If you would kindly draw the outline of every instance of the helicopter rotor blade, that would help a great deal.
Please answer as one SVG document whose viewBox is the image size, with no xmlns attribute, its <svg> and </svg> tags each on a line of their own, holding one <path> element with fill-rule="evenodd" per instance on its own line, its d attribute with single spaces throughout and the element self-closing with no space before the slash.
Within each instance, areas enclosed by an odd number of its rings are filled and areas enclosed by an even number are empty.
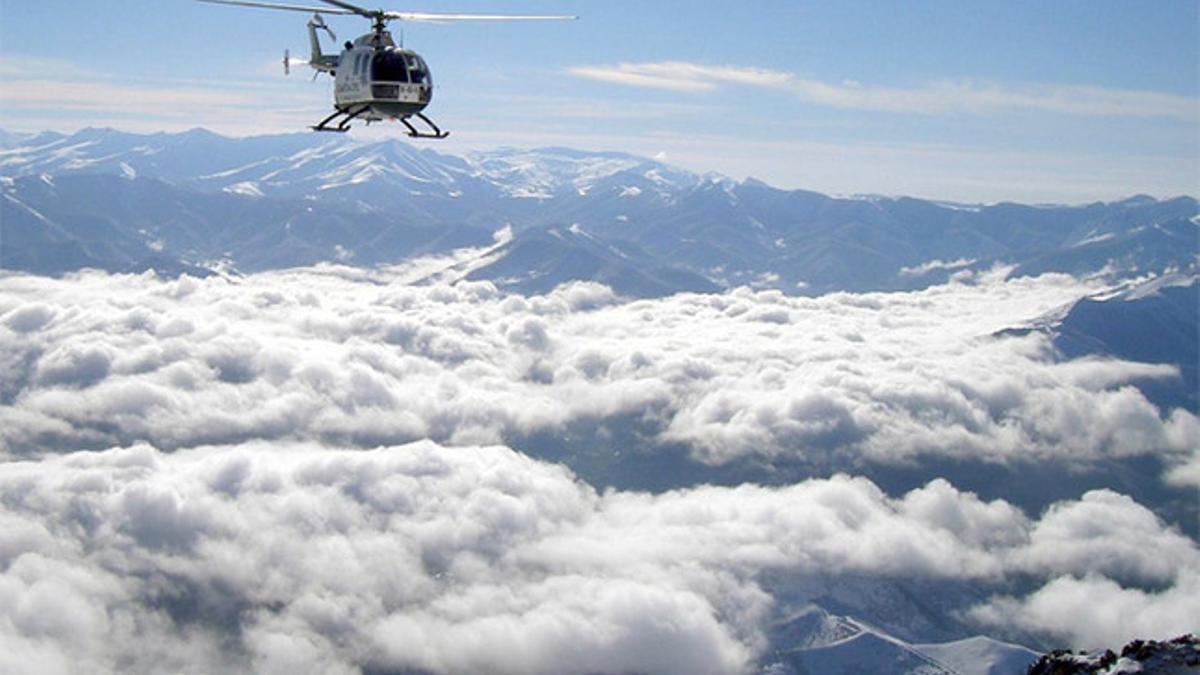
<svg viewBox="0 0 1200 675">
<path fill-rule="evenodd" d="M 384 14 L 383 10 L 370 10 L 350 3 L 343 0 L 321 0 L 321 1 L 333 6 L 341 8 L 348 12 L 357 14 L 371 18 Z"/>
<path fill-rule="evenodd" d="M 544 21 L 577 20 L 578 16 L 564 15 L 498 15 L 476 14 L 453 14 L 385 11 L 382 16 L 387 19 L 391 19 L 414 22 L 428 22 L 432 23 L 458 21 Z M 332 0 L 323 0 L 327 2 L 332 2 Z"/>
<path fill-rule="evenodd" d="M 307 13 L 319 12 L 348 15 L 357 14 L 357 12 L 345 9 L 333 9 L 326 7 L 317 7 L 255 1 L 249 0 L 197 0 L 197 1 L 206 3 L 283 10 L 309 12 Z"/>
<path fill-rule="evenodd" d="M 396 20 L 416 22 L 495 21 L 546 21 L 577 20 L 578 16 L 562 15 L 502 15 L 480 14 L 459 14 L 370 10 L 342 0 L 319 0 L 333 7 L 318 7 L 249 0 L 197 0 L 205 3 L 284 10 L 345 15 L 358 15 L 377 20 Z"/>
</svg>

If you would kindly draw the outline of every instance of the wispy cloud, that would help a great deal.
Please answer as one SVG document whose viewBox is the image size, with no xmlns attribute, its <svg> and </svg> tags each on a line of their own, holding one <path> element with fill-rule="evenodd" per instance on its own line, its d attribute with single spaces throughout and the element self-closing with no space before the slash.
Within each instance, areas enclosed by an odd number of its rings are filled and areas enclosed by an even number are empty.
<svg viewBox="0 0 1200 675">
<path fill-rule="evenodd" d="M 168 115 L 179 114 L 184 111 L 194 111 L 197 106 L 209 108 L 250 107 L 260 100 L 250 92 L 236 92 L 190 87 L 155 87 L 124 86 L 111 83 L 80 82 L 51 79 L 28 79 L 5 84 L 5 107 L 56 107 L 60 109 L 101 111 L 118 109 L 125 112 Z"/>
<path fill-rule="evenodd" d="M 0 74 L 5 80 L 0 103 L 0 124 L 6 127 L 40 130 L 57 123 L 78 126 L 120 123 L 124 126 L 159 130 L 190 127 L 202 124 L 227 132 L 262 132 L 301 127 L 306 119 L 320 112 L 319 103 L 308 103 L 325 92 L 301 86 L 288 89 L 273 86 L 260 79 L 214 83 L 186 78 L 163 80 L 126 80 L 64 60 L 0 57 Z M 271 92 L 269 98 L 263 95 L 265 89 Z"/>
<path fill-rule="evenodd" d="M 715 90 L 719 85 L 729 83 L 765 87 L 785 87 L 794 79 L 791 74 L 772 70 L 723 66 L 710 66 L 685 62 L 638 63 L 623 63 L 613 66 L 593 66 L 575 67 L 568 69 L 569 73 L 579 77 L 625 85 L 686 92 L 703 92 Z"/>
<path fill-rule="evenodd" d="M 900 275 L 907 277 L 920 277 L 937 270 L 953 271 L 968 267 L 977 261 L 974 259 L 961 258 L 953 261 L 945 261 L 938 259 L 932 260 L 917 266 L 901 268 Z"/>
<path fill-rule="evenodd" d="M 967 81 L 936 81 L 917 87 L 904 88 L 866 85 L 858 82 L 826 82 L 775 70 L 729 66 L 714 66 L 684 62 L 671 61 L 652 63 L 622 63 L 610 65 L 570 67 L 567 72 L 576 77 L 618 84 L 688 93 L 710 92 L 729 84 L 767 88 L 789 91 L 808 103 L 840 108 L 882 112 L 934 115 L 971 113 L 980 114 L 1022 110 L 1074 115 L 1132 117 L 1163 117 L 1194 121 L 1200 116 L 1200 103 L 1196 98 L 1152 91 L 1117 89 L 1076 85 L 1013 85 Z"/>
</svg>

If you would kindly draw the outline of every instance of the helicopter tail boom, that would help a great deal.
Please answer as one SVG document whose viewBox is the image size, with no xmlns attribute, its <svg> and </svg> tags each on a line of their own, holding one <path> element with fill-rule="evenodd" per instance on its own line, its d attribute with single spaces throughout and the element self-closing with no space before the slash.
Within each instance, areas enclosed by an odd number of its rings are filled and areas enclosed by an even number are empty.
<svg viewBox="0 0 1200 675">
<path fill-rule="evenodd" d="M 322 50 L 317 30 L 325 30 L 332 39 L 336 41 L 336 37 L 332 30 L 327 26 L 319 14 L 314 13 L 312 18 L 308 21 L 307 26 L 309 32 L 310 46 L 310 55 L 309 66 L 320 72 L 332 73 L 336 67 L 338 60 L 337 55 L 325 55 Z"/>
</svg>

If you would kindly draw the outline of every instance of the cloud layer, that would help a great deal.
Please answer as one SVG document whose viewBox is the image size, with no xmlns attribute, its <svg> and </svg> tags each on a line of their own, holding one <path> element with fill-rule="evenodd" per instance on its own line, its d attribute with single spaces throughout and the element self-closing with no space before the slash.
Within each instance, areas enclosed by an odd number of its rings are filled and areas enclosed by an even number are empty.
<svg viewBox="0 0 1200 675">
<path fill-rule="evenodd" d="M 621 302 L 605 287 L 579 283 L 533 299 L 501 294 L 489 283 L 415 287 L 392 282 L 404 272 L 367 273 L 338 267 L 226 278 L 165 280 L 86 273 L 60 280 L 13 276 L 0 280 L 0 450 L 13 454 L 104 448 L 144 441 L 165 450 L 259 439 L 305 439 L 366 448 L 427 438 L 454 444 L 497 443 L 538 433 L 557 433 L 576 423 L 639 425 L 655 445 L 682 444 L 700 463 L 719 464 L 752 457 L 825 466 L 870 463 L 897 464 L 934 456 L 995 462 L 1052 459 L 1078 463 L 1156 453 L 1181 464 L 1200 442 L 1196 416 L 1184 410 L 1158 411 L 1130 383 L 1138 378 L 1178 376 L 1170 367 L 1094 359 L 1057 364 L 1044 336 L 991 337 L 1097 289 L 1064 275 L 1006 280 L 1002 270 L 914 293 L 789 298 L 774 292 L 683 295 L 656 301 Z"/>
<path fill-rule="evenodd" d="M 692 488 L 657 495 L 593 490 L 561 468 L 501 447 L 443 447 L 427 442 L 360 453 L 302 443 L 256 443 L 164 454 L 147 446 L 0 464 L 0 668 L 7 672 L 148 672 L 186 668 L 263 672 L 357 672 L 357 668 L 506 673 L 596 672 L 745 673 L 764 652 L 769 619 L 781 610 L 757 581 L 764 572 L 792 577 L 839 575 L 962 580 L 1001 591 L 1009 577 L 1033 574 L 1047 583 L 1024 598 L 1001 594 L 969 611 L 985 626 L 1063 631 L 1080 644 L 1094 644 L 1151 630 L 1164 635 L 1193 628 L 1200 617 L 1193 604 L 1200 550 L 1130 499 L 1102 490 L 1056 506 L 1035 522 L 1004 501 L 985 502 L 938 479 L 895 500 L 864 479 L 841 476 L 784 487 Z M 1052 623 L 1064 614 L 1102 605 L 1118 598 L 1121 612 L 1089 612 L 1095 621 Z M 1155 581 L 1157 593 L 1113 580 L 1109 574 Z"/>
<path fill-rule="evenodd" d="M 660 494 L 596 490 L 560 466 L 498 444 L 542 433 L 564 442 L 582 424 L 596 430 L 585 442 L 615 452 L 655 452 L 679 444 L 699 462 L 718 464 L 753 458 L 783 463 L 896 465 L 933 458 L 1084 463 L 1155 454 L 1177 465 L 1168 478 L 1186 484 L 1197 436 L 1194 414 L 1156 410 L 1129 383 L 1137 378 L 1175 376 L 1169 367 L 1099 360 L 1058 363 L 1042 335 L 994 336 L 1099 288 L 1066 276 L 1008 279 L 1004 271 L 958 274 L 950 284 L 914 293 L 793 298 L 748 290 L 628 302 L 595 284 L 573 284 L 539 297 L 505 296 L 488 283 L 410 286 L 410 271 L 320 267 L 244 277 L 172 280 L 85 272 L 61 279 L 0 277 L 0 593 L 0 670 L 7 672 L 145 672 L 187 668 L 264 672 L 579 672 L 738 673 L 754 669 L 771 649 L 774 622 L 840 580 L 851 594 L 858 583 L 968 585 L 970 594 L 947 593 L 945 620 L 1010 635 L 1042 634 L 1085 647 L 1190 630 L 1200 619 L 1193 607 L 1200 562 L 1197 545 L 1128 496 L 1096 489 L 1036 515 L 1005 501 L 986 501 L 939 478 L 897 497 L 865 479 L 842 475 L 780 487 L 680 487 Z M 607 438 L 621 424 L 647 430 L 644 449 Z M 1089 612 L 1098 598 L 1112 598 L 1119 611 Z M 1082 626 L 1061 621 L 1085 612 L 1096 618 Z"/>
</svg>

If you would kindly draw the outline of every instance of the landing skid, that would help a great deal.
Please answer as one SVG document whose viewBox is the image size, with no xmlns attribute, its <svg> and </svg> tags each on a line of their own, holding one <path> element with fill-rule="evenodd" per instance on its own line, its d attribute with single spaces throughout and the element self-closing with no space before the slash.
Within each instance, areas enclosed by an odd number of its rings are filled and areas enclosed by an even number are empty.
<svg viewBox="0 0 1200 675">
<path fill-rule="evenodd" d="M 421 138 L 442 139 L 449 136 L 449 132 L 444 132 L 431 120 L 422 113 L 419 112 L 414 115 L 421 120 L 432 129 L 432 133 L 419 131 L 409 122 L 407 118 L 399 118 L 399 120 L 408 130 L 408 136 L 416 138 Z"/>
<path fill-rule="evenodd" d="M 368 111 L 372 107 L 368 104 L 355 107 L 336 107 L 335 112 L 324 118 L 319 124 L 310 127 L 313 131 L 345 133 L 349 131 L 351 122 Z M 408 137 L 419 138 L 442 139 L 449 136 L 449 132 L 442 131 L 435 123 L 422 113 L 418 112 L 413 114 L 433 131 L 426 131 L 419 130 L 405 117 L 396 118 L 406 127 Z M 368 125 L 371 120 L 367 119 Z"/>
<path fill-rule="evenodd" d="M 353 120 L 370 109 L 370 105 L 363 105 L 356 108 L 347 107 L 343 108 L 339 107 L 334 110 L 336 111 L 324 119 L 317 125 L 310 127 L 312 130 L 322 132 L 333 132 L 344 133 L 348 131 Z M 328 126 L 341 116 L 344 116 L 335 127 Z"/>
</svg>

